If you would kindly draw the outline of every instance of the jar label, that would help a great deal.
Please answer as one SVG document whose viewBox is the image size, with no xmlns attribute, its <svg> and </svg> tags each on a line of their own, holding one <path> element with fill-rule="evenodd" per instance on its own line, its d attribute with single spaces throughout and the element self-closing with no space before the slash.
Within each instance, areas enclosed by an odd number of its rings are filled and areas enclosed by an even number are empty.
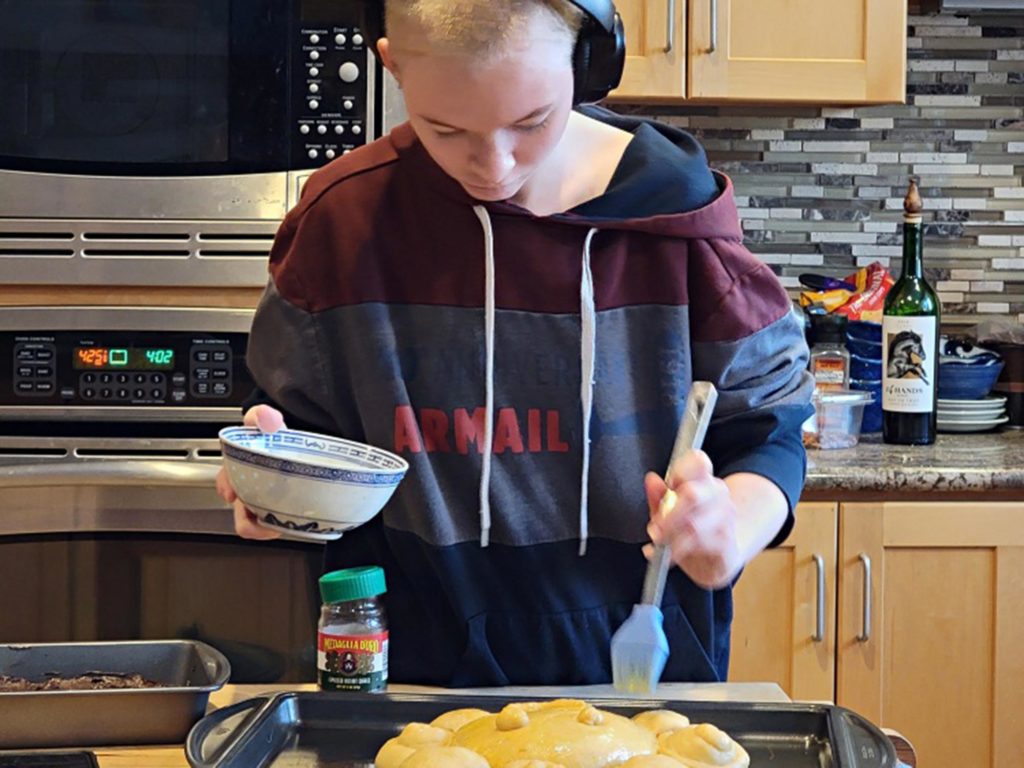
<svg viewBox="0 0 1024 768">
<path fill-rule="evenodd" d="M 344 635 L 322 631 L 318 632 L 318 681 L 321 689 L 368 692 L 382 691 L 386 686 L 388 662 L 388 633 L 353 635 Z"/>
<path fill-rule="evenodd" d="M 883 373 L 882 406 L 884 411 L 911 413 L 930 413 L 934 407 L 934 394 L 936 382 L 937 318 L 928 316 L 885 316 L 883 320 L 882 369 Z"/>
<path fill-rule="evenodd" d="M 813 361 L 813 374 L 817 387 L 822 390 L 842 390 L 847 381 L 846 374 L 846 362 L 840 358 L 831 359 L 825 358 L 820 358 Z"/>
</svg>

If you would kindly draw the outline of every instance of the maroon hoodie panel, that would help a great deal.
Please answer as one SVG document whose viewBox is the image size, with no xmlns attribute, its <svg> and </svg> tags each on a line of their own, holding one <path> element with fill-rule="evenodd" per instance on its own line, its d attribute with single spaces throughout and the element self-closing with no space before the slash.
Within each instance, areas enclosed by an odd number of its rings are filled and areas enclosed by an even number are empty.
<svg viewBox="0 0 1024 768">
<path fill-rule="evenodd" d="M 484 301 L 485 232 L 472 207 L 478 204 L 430 158 L 407 124 L 363 149 L 340 158 L 311 176 L 298 206 L 285 218 L 271 254 L 270 270 L 281 297 L 310 312 L 369 302 L 481 308 Z M 692 306 L 695 341 L 742 339 L 776 321 L 788 307 L 788 299 L 772 272 L 743 248 L 731 183 L 721 175 L 722 192 L 713 202 L 695 211 L 637 219 L 592 221 L 576 215 L 538 217 L 510 203 L 486 203 L 494 238 L 496 301 L 499 309 L 549 313 L 578 313 L 585 236 L 592 227 L 597 230 L 590 247 L 598 311 L 638 305 Z M 741 306 L 733 304 L 738 288 L 755 291 Z"/>
</svg>

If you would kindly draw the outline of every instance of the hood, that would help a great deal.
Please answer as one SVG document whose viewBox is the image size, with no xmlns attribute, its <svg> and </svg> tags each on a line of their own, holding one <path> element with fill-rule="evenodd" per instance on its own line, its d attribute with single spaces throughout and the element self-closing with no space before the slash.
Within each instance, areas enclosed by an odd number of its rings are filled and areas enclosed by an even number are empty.
<svg viewBox="0 0 1024 768">
<path fill-rule="evenodd" d="M 639 150 L 635 155 L 639 160 L 625 175 L 618 170 L 604 196 L 568 212 L 542 218 L 511 202 L 482 202 L 473 198 L 432 159 L 408 122 L 396 126 L 387 137 L 395 151 L 422 184 L 428 185 L 438 194 L 469 207 L 483 206 L 492 216 L 516 216 L 560 222 L 588 229 L 635 231 L 672 238 L 689 239 L 739 239 L 743 236 L 731 181 L 727 176 L 708 167 L 704 151 L 690 134 L 678 128 L 642 118 L 618 115 L 600 107 L 589 106 L 578 108 L 586 115 L 632 133 Z M 637 207 L 648 207 L 650 197 L 661 196 L 666 188 L 680 190 L 679 203 L 672 212 L 636 213 Z M 621 215 L 613 216 L 588 214 L 594 203 L 623 210 Z"/>
</svg>

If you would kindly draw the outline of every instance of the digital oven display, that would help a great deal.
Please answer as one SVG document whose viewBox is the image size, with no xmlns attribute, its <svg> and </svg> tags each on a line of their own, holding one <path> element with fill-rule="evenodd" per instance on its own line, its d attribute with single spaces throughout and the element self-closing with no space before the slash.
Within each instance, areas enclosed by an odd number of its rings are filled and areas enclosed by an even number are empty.
<svg viewBox="0 0 1024 768">
<path fill-rule="evenodd" d="M 174 365 L 174 349 L 164 348 L 134 347 L 123 348 L 102 347 L 74 347 L 73 367 L 77 370 L 172 370 Z"/>
</svg>

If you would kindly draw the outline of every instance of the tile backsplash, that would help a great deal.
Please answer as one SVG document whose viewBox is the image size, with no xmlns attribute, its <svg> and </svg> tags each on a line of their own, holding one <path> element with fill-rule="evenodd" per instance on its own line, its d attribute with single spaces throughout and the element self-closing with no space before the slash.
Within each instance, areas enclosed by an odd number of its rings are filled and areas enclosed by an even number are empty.
<svg viewBox="0 0 1024 768">
<path fill-rule="evenodd" d="M 1002 14 L 911 16 L 909 20 L 907 103 L 857 108 L 614 105 L 616 110 L 644 114 L 687 128 L 703 142 L 713 166 L 729 174 L 734 182 L 748 247 L 773 267 L 796 295 L 797 275 L 806 271 L 841 276 L 875 260 L 889 264 L 895 276 L 900 272 L 902 201 L 910 176 L 919 178 L 926 208 L 925 264 L 932 282 L 940 293 L 947 322 L 970 323 L 998 316 L 1024 320 L 1024 11 Z"/>
</svg>

